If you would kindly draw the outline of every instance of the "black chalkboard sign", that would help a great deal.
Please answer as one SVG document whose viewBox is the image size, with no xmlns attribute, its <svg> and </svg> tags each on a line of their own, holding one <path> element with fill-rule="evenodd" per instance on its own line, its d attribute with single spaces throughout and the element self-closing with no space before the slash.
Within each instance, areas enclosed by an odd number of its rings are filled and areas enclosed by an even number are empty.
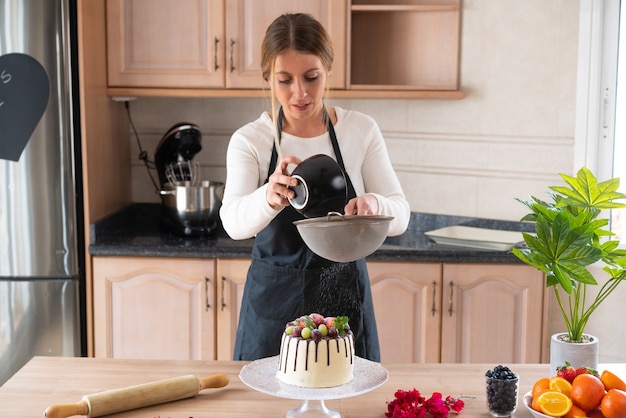
<svg viewBox="0 0 626 418">
<path fill-rule="evenodd" d="M 12 53 L 0 56 L 0 159 L 5 159 L 13 161 L 18 161 L 31 136 L 43 114 L 48 102 L 50 91 L 50 84 L 46 71 L 38 61 L 29 55 L 17 53 Z"/>
</svg>

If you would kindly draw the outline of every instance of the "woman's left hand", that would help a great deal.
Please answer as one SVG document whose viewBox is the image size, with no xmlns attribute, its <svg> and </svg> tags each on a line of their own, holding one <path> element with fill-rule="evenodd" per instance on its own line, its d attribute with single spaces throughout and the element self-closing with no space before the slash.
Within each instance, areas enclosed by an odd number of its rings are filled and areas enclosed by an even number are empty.
<svg viewBox="0 0 626 418">
<path fill-rule="evenodd" d="M 369 194 L 365 194 L 352 199 L 348 202 L 344 209 L 344 213 L 347 215 L 378 215 L 378 201 L 375 196 Z"/>
</svg>

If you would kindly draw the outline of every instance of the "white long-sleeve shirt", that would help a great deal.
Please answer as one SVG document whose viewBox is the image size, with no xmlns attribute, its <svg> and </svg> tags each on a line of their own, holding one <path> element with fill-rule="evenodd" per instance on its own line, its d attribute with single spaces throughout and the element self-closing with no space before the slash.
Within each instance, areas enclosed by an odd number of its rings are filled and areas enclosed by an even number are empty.
<svg viewBox="0 0 626 418">
<path fill-rule="evenodd" d="M 272 221 L 281 209 L 273 209 L 266 200 L 266 183 L 274 141 L 273 132 L 273 123 L 268 113 L 264 112 L 258 119 L 243 126 L 232 135 L 227 152 L 227 175 L 220 215 L 224 229 L 232 239 L 247 239 L 253 237 Z M 369 192 L 377 198 L 379 207 L 378 215 L 393 216 L 388 235 L 399 235 L 406 230 L 410 216 L 410 208 L 389 158 L 382 134 L 377 124 L 371 117 L 359 112 L 335 107 L 337 117 L 337 121 L 334 127 L 345 168 L 358 197 Z M 293 155 L 301 159 L 317 154 L 326 154 L 336 159 L 328 133 L 312 138 L 301 138 L 283 132 L 281 139 L 281 151 L 283 155 Z"/>
</svg>

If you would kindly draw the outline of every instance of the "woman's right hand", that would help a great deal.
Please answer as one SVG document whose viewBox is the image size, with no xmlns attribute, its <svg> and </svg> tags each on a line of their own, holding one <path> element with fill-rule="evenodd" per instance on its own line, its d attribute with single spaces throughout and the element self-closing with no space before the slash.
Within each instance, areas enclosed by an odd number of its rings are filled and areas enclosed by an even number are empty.
<svg viewBox="0 0 626 418">
<path fill-rule="evenodd" d="M 277 164 L 275 171 L 270 176 L 268 180 L 268 186 L 266 190 L 266 200 L 271 207 L 277 210 L 290 205 L 288 198 L 295 198 L 295 192 L 288 187 L 297 185 L 297 180 L 293 178 L 288 174 L 287 169 L 290 164 L 298 164 L 302 161 L 294 156 L 284 156 Z"/>
</svg>

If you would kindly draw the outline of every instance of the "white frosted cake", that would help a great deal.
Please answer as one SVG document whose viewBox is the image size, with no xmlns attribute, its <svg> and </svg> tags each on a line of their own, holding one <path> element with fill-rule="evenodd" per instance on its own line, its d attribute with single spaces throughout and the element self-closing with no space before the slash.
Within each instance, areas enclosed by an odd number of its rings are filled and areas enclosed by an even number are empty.
<svg viewBox="0 0 626 418">
<path fill-rule="evenodd" d="M 354 361 L 355 361 L 353 336 L 350 330 L 347 317 L 325 317 L 315 313 L 297 319 L 288 323 L 282 336 L 277 377 L 282 382 L 303 387 L 320 388 L 339 386 L 350 382 L 353 378 Z"/>
</svg>

